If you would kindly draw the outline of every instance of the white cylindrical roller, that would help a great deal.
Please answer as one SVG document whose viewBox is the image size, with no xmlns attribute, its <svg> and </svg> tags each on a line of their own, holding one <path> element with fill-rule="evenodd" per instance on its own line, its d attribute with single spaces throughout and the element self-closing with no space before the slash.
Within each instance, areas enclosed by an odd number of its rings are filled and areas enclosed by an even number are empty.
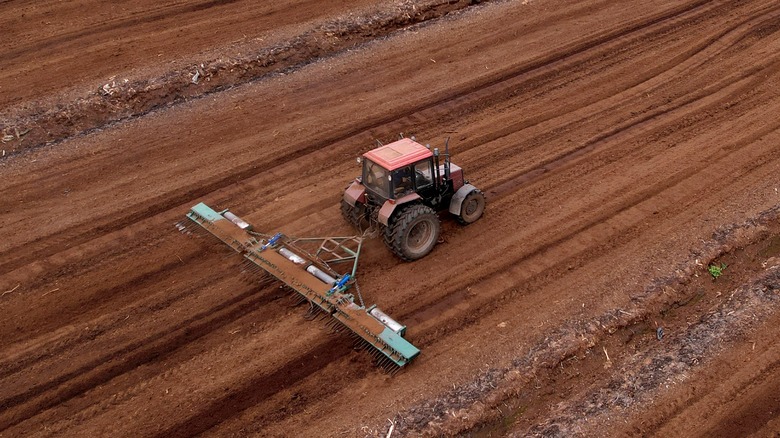
<svg viewBox="0 0 780 438">
<path fill-rule="evenodd" d="M 229 211 L 223 212 L 223 217 L 224 217 L 236 225 L 243 230 L 251 230 L 252 228 L 251 224 L 248 223 Z"/>
<path fill-rule="evenodd" d="M 279 253 L 291 261 L 297 264 L 305 264 L 307 261 L 301 257 L 289 250 L 285 248 L 280 248 L 278 251 Z"/>
<path fill-rule="evenodd" d="M 311 265 L 306 268 L 306 271 L 313 275 L 320 280 L 327 284 L 332 285 L 336 284 L 336 279 L 335 279 L 315 266 Z"/>
<path fill-rule="evenodd" d="M 369 312 L 370 314 L 389 328 L 393 331 L 401 335 L 403 335 L 406 327 L 402 325 L 377 308 L 378 307 L 373 307 Z"/>
</svg>

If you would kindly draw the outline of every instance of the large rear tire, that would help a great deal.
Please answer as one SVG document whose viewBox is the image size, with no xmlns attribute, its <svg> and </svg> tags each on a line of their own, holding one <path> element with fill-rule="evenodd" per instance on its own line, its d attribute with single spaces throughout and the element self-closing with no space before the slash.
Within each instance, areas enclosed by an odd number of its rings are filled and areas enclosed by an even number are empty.
<svg viewBox="0 0 780 438">
<path fill-rule="evenodd" d="M 350 205 L 347 201 L 343 200 L 341 202 L 341 212 L 343 217 L 351 224 L 357 229 L 361 229 L 363 219 L 365 215 L 365 208 L 362 204 L 356 203 L 355 206 Z"/>
<path fill-rule="evenodd" d="M 419 259 L 429 254 L 438 241 L 440 230 L 440 224 L 438 216 L 433 209 L 422 204 L 412 204 L 405 207 L 391 218 L 391 222 L 385 230 L 385 242 L 389 249 L 401 259 L 407 261 L 411 261 Z"/>
<path fill-rule="evenodd" d="M 461 213 L 457 217 L 457 219 L 461 224 L 466 225 L 470 224 L 478 220 L 482 215 L 484 211 L 486 202 L 484 195 L 480 190 L 472 190 L 464 199 L 461 205 Z"/>
</svg>

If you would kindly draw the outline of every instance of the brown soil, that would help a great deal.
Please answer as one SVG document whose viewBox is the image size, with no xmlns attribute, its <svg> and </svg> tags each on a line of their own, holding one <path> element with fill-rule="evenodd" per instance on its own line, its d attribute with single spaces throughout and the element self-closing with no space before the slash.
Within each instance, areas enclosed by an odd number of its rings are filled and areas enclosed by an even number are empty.
<svg viewBox="0 0 780 438">
<path fill-rule="evenodd" d="M 0 3 L 5 40 L 0 81 L 2 145 L 0 211 L 0 436 L 388 436 L 528 436 L 748 436 L 780 434 L 780 347 L 780 192 L 780 6 L 771 1 L 409 1 L 273 2 L 205 1 L 115 3 L 22 1 Z M 394 378 L 373 367 L 369 355 L 352 350 L 350 341 L 304 320 L 305 307 L 294 307 L 278 284 L 242 277 L 237 260 L 206 239 L 184 237 L 172 226 L 197 201 L 232 210 L 264 231 L 300 235 L 343 235 L 351 231 L 338 212 L 342 189 L 357 172 L 354 157 L 402 132 L 439 147 L 448 136 L 454 160 L 489 198 L 484 218 L 465 228 L 442 214 L 444 242 L 420 262 L 397 261 L 377 239 L 366 242 L 358 276 L 363 297 L 408 326 L 407 338 L 423 351 L 419 358 Z M 727 269 L 714 281 L 706 267 L 723 262 Z"/>
</svg>

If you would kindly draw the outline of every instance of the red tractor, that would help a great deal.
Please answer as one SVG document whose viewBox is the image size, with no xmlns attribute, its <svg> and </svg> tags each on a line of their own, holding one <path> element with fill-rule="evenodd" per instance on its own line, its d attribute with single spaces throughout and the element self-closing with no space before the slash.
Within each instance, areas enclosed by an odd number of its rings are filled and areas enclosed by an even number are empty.
<svg viewBox="0 0 780 438">
<path fill-rule="evenodd" d="M 362 173 L 345 191 L 341 206 L 342 215 L 358 229 L 378 224 L 388 248 L 400 258 L 407 261 L 417 260 L 428 254 L 438 242 L 440 230 L 438 212 L 448 210 L 462 225 L 473 223 L 482 216 L 485 206 L 485 197 L 481 191 L 464 179 L 463 170 L 450 162 L 448 145 L 445 149 L 443 164 L 440 164 L 439 148 L 432 150 L 408 137 L 377 148 L 364 154 L 361 160 L 363 166 Z"/>
</svg>

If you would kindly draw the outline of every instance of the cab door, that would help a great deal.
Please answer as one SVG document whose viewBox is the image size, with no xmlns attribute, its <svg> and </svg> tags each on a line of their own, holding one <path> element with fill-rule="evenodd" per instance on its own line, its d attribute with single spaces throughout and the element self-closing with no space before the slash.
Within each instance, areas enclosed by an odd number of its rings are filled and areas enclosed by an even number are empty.
<svg viewBox="0 0 780 438">
<path fill-rule="evenodd" d="M 413 164 L 413 169 L 415 190 L 426 202 L 430 203 L 437 194 L 436 188 L 434 184 L 433 162 L 432 157 Z"/>
</svg>

